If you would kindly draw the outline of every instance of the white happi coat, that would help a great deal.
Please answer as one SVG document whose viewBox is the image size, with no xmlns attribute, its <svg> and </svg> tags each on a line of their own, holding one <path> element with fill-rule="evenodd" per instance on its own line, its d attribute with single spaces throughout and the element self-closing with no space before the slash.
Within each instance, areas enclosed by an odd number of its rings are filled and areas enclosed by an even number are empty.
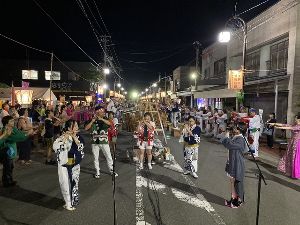
<svg viewBox="0 0 300 225">
<path fill-rule="evenodd" d="M 259 143 L 259 139 L 260 133 L 258 129 L 260 129 L 261 125 L 260 115 L 256 115 L 252 118 L 250 118 L 249 123 L 249 131 L 250 129 L 249 135 L 251 135 L 252 136 L 254 141 L 253 144 L 250 145 L 250 148 L 255 151 L 254 154 L 255 157 L 258 157 Z M 257 129 L 257 131 L 250 131 L 253 129 Z"/>
</svg>

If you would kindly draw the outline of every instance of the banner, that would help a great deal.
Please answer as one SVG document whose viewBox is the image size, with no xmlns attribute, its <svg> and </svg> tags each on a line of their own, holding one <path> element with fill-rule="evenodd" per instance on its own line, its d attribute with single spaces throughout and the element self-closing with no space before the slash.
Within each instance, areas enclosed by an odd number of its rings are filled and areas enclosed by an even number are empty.
<svg viewBox="0 0 300 225">
<path fill-rule="evenodd" d="M 29 82 L 22 81 L 22 89 L 27 89 L 29 86 Z"/>
<path fill-rule="evenodd" d="M 241 70 L 229 70 L 228 83 L 228 89 L 235 90 L 242 90 L 243 88 L 243 71 Z"/>
</svg>

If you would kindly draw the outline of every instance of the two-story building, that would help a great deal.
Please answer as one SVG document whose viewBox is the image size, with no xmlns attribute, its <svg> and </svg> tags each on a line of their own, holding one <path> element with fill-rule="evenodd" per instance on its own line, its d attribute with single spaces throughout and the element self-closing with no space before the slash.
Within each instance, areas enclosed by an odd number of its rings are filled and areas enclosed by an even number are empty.
<svg viewBox="0 0 300 225">
<path fill-rule="evenodd" d="M 247 23 L 248 32 L 247 33 L 246 66 L 244 93 L 244 105 L 264 110 L 264 115 L 275 112 L 279 121 L 287 120 L 288 122 L 292 123 L 296 114 L 300 111 L 300 71 L 299 67 L 300 59 L 300 6 L 296 0 L 282 0 L 277 3 Z M 237 93 L 227 89 L 227 75 L 229 70 L 236 70 L 241 69 L 242 62 L 243 36 L 242 32 L 236 32 L 231 38 L 230 42 L 227 44 L 216 43 L 204 50 L 202 62 L 202 74 L 204 75 L 201 84 L 206 86 L 205 90 L 201 90 L 196 93 L 197 98 L 211 99 L 222 102 L 222 106 L 233 106 Z M 212 88 L 209 84 L 215 85 Z"/>
</svg>

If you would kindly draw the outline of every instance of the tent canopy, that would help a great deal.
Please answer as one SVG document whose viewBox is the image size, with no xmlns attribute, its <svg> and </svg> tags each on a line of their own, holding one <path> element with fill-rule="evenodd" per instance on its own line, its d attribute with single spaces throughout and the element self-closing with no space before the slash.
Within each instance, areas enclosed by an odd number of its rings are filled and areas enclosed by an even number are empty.
<svg viewBox="0 0 300 225">
<path fill-rule="evenodd" d="M 50 101 L 50 88 L 40 88 L 30 87 L 25 90 L 31 90 L 33 91 L 32 99 L 41 99 L 45 100 Z M 10 100 L 11 98 L 11 88 L 0 88 L 0 99 L 3 100 Z M 51 100 L 53 101 L 57 101 L 57 99 L 53 92 L 51 90 Z M 24 90 L 22 87 L 14 87 L 15 91 L 20 90 Z"/>
</svg>

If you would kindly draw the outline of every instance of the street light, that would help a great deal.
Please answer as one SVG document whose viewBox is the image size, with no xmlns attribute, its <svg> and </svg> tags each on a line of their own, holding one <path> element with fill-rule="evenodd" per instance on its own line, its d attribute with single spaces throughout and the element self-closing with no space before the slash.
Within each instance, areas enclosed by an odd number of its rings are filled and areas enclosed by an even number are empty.
<svg viewBox="0 0 300 225">
<path fill-rule="evenodd" d="M 122 86 L 121 90 L 124 91 L 124 88 Z"/>
<path fill-rule="evenodd" d="M 121 83 L 118 83 L 117 86 L 118 87 L 120 88 L 121 87 Z"/>
<path fill-rule="evenodd" d="M 234 29 L 232 30 L 237 30 L 242 29 L 243 33 L 243 49 L 242 68 L 241 68 L 244 72 L 245 68 L 246 56 L 247 38 L 247 26 L 246 22 L 240 17 L 238 16 L 234 16 L 228 20 L 225 25 L 225 30 L 219 34 L 219 38 L 218 38 L 220 43 L 227 43 L 230 41 L 231 37 L 231 33 L 229 30 L 230 27 Z"/>
<path fill-rule="evenodd" d="M 108 89 L 108 85 L 107 84 L 103 84 L 102 88 L 103 86 L 103 89 L 107 90 Z"/>
<path fill-rule="evenodd" d="M 155 83 L 151 86 L 156 87 L 157 87 L 157 83 Z"/>
<path fill-rule="evenodd" d="M 242 62 L 241 69 L 244 75 L 245 70 L 246 58 L 247 38 L 247 23 L 240 17 L 235 15 L 226 22 L 225 27 L 225 31 L 221 32 L 219 35 L 219 42 L 222 43 L 228 43 L 230 40 L 231 36 L 231 32 L 229 32 L 229 29 L 231 26 L 231 30 L 235 31 L 241 29 L 243 32 L 243 45 Z M 238 100 L 236 97 L 236 107 L 238 110 Z M 243 77 L 243 87 L 245 82 L 245 77 Z"/>
<path fill-rule="evenodd" d="M 138 97 L 138 92 L 137 91 L 133 91 L 131 94 L 131 96 L 134 100 L 135 99 Z"/>
<path fill-rule="evenodd" d="M 147 88 L 146 87 L 145 92 L 148 92 L 150 90 Z"/>
<path fill-rule="evenodd" d="M 108 68 L 104 68 L 103 71 L 105 75 L 111 74 L 110 73 L 110 69 Z"/>
<path fill-rule="evenodd" d="M 125 95 L 127 95 L 127 92 L 124 92 Z"/>
<path fill-rule="evenodd" d="M 224 32 L 220 32 L 219 35 L 218 39 L 220 43 L 228 43 L 230 41 L 231 37 L 231 33 L 228 31 L 222 31 Z"/>
</svg>

